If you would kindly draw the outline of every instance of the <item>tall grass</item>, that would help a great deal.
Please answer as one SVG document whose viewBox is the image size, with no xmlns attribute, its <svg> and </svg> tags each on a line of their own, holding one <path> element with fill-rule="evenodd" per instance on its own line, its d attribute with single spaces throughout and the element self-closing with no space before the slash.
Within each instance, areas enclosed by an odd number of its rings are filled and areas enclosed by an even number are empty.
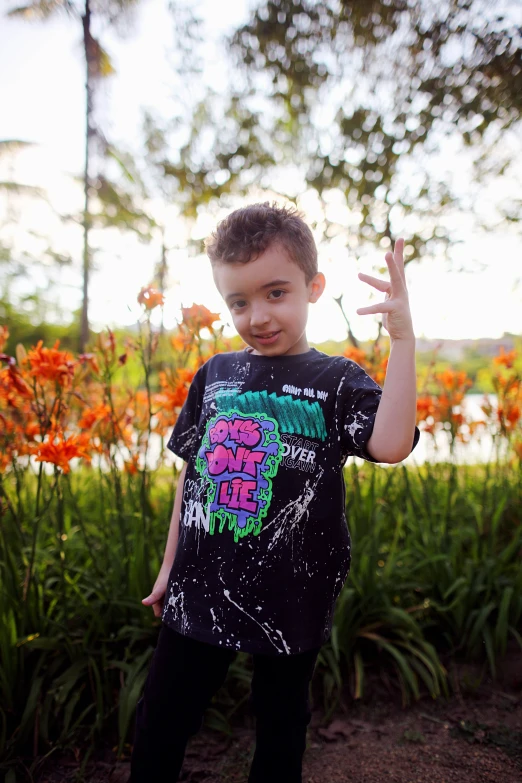
<svg viewBox="0 0 522 783">
<path fill-rule="evenodd" d="M 153 637 L 152 621 L 139 600 L 149 592 L 162 555 L 175 486 L 172 475 L 164 475 L 156 480 L 150 499 L 150 517 L 145 525 L 140 504 L 141 476 L 124 476 L 117 499 L 113 481 L 107 473 L 86 470 L 59 477 L 56 491 L 56 477 L 43 474 L 22 488 L 17 502 L 3 513 L 0 557 L 2 589 L 0 593 L 0 749 L 7 758 L 22 749 L 33 754 L 95 736 L 110 726 L 122 749 L 145 675 Z M 42 497 L 46 515 L 39 518 L 33 512 L 37 494 Z"/>
<path fill-rule="evenodd" d="M 175 474 L 165 468 L 148 479 L 148 503 L 143 505 L 142 476 L 122 474 L 117 489 L 110 474 L 91 468 L 60 476 L 41 471 L 8 494 L 4 487 L 0 531 L 0 750 L 5 768 L 24 755 L 29 769 L 57 748 L 73 748 L 106 739 L 122 753 L 132 738 L 132 719 L 154 646 L 159 622 L 139 602 L 149 591 L 161 561 L 175 489 Z M 346 469 L 347 513 L 353 541 L 353 569 L 338 601 L 331 641 L 322 648 L 315 680 L 327 710 L 333 710 L 344 687 L 349 684 L 354 697 L 364 696 L 369 671 L 384 671 L 405 702 L 425 691 L 435 697 L 448 692 L 447 663 L 455 656 L 484 661 L 494 676 L 510 637 L 522 644 L 522 528 L 519 517 L 522 498 L 519 464 L 477 466 L 427 465 L 417 469 L 353 464 Z M 229 675 L 228 690 L 245 694 L 248 681 L 247 656 L 239 656 Z M 224 699 L 213 706 L 212 724 L 224 729 L 238 702 Z"/>
<path fill-rule="evenodd" d="M 460 467 L 450 464 L 425 465 L 416 470 L 352 465 L 347 472 L 347 514 L 352 534 L 354 555 L 351 573 L 338 602 L 331 642 L 323 651 L 321 663 L 326 684 L 325 697 L 340 693 L 342 683 L 349 675 L 355 697 L 363 696 L 366 670 L 377 667 L 391 667 L 404 704 L 424 687 L 434 697 L 447 692 L 446 662 L 456 658 L 486 662 L 493 677 L 510 637 L 522 646 L 522 527 L 520 517 L 522 496 L 520 463 Z"/>
</svg>

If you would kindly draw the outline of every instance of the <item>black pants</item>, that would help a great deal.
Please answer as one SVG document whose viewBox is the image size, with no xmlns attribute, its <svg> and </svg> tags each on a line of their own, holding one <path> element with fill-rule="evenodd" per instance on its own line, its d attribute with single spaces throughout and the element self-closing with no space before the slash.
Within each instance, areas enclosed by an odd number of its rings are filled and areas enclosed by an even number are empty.
<svg viewBox="0 0 522 783">
<path fill-rule="evenodd" d="M 204 711 L 225 680 L 228 668 L 236 652 L 185 637 L 162 625 L 142 698 L 137 704 L 135 738 L 131 762 L 131 783 L 173 783 L 178 780 L 188 739 L 201 728 Z M 309 687 L 319 648 L 294 655 L 253 655 L 252 703 L 256 720 L 256 747 L 248 781 L 253 783 L 301 783 L 302 759 L 306 744 L 306 730 L 311 717 L 308 697 Z"/>
</svg>

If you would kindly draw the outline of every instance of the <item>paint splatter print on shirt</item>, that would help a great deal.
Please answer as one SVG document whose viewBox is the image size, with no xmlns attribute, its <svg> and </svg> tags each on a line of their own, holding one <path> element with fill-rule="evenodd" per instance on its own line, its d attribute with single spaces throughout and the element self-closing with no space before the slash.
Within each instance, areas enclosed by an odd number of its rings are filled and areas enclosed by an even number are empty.
<svg viewBox="0 0 522 783">
<path fill-rule="evenodd" d="M 348 573 L 350 562 L 350 540 L 345 512 L 345 494 L 342 468 L 349 454 L 371 460 L 367 448 L 382 390 L 357 364 L 341 356 L 331 357 L 313 349 L 301 355 L 276 357 L 255 356 L 247 351 L 215 355 L 197 372 L 167 447 L 187 462 L 181 509 L 178 545 L 166 595 L 163 621 L 179 632 L 205 642 L 254 653 L 277 654 L 297 653 L 322 644 L 329 636 L 335 602 Z"/>
</svg>

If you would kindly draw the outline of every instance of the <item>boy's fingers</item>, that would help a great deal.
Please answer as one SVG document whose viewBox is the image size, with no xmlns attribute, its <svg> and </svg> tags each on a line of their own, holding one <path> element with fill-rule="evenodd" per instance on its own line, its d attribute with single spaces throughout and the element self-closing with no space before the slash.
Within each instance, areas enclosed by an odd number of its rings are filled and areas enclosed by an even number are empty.
<svg viewBox="0 0 522 783">
<path fill-rule="evenodd" d="M 382 292 L 386 292 L 390 290 L 391 286 L 389 281 L 384 280 L 368 275 L 364 273 L 359 273 L 358 276 L 362 281 L 368 283 L 377 289 Z"/>
<path fill-rule="evenodd" d="M 405 285 L 404 272 L 402 262 L 402 255 L 400 260 L 395 258 L 394 254 L 389 250 L 385 255 L 385 260 L 387 264 L 391 282 L 394 286 Z"/>
<path fill-rule="evenodd" d="M 162 593 L 156 592 L 152 592 L 150 595 L 143 599 L 142 600 L 142 604 L 149 606 L 156 603 L 157 602 L 162 598 L 164 594 Z"/>
<path fill-rule="evenodd" d="M 153 612 L 155 617 L 161 617 L 163 613 L 164 593 L 159 594 L 153 593 L 142 600 L 142 604 L 146 606 L 152 606 Z"/>
<path fill-rule="evenodd" d="M 405 242 L 404 238 L 397 238 L 394 248 L 394 255 L 400 272 L 404 282 L 406 284 L 405 272 L 404 257 L 404 248 Z"/>
<path fill-rule="evenodd" d="M 383 313 L 388 313 L 393 310 L 393 306 L 388 303 L 389 299 L 388 301 L 378 303 L 374 305 L 357 309 L 356 311 L 358 315 L 372 314 Z"/>
</svg>

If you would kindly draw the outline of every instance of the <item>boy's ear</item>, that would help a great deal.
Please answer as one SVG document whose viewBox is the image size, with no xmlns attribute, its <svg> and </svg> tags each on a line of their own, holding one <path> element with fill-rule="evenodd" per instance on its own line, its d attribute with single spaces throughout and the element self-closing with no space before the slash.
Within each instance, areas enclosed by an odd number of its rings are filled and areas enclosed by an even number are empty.
<svg viewBox="0 0 522 783">
<path fill-rule="evenodd" d="M 314 303 L 318 300 L 324 291 L 326 281 L 323 272 L 318 272 L 310 282 L 309 285 L 309 302 Z"/>
</svg>

